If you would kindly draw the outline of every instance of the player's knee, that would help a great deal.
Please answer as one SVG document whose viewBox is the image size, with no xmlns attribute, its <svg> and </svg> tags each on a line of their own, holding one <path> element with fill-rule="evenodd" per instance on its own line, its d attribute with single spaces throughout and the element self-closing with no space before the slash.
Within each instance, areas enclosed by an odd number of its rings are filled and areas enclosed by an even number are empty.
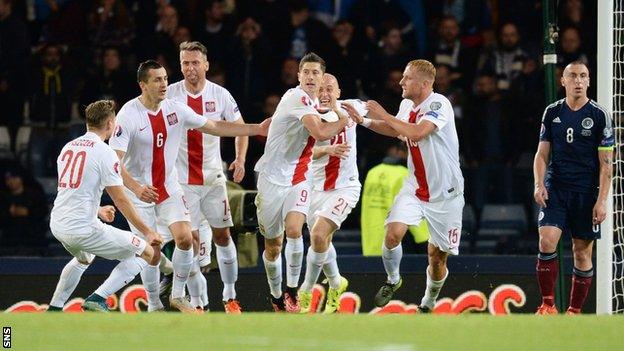
<svg viewBox="0 0 624 351">
<path fill-rule="evenodd" d="M 549 253 L 556 251 L 557 241 L 552 239 L 552 238 L 544 236 L 540 236 L 539 241 L 539 250 L 540 252 Z"/>
<path fill-rule="evenodd" d="M 213 229 L 213 240 L 216 245 L 221 246 L 227 246 L 229 243 L 230 237 L 230 233 L 229 228 L 217 228 Z"/>
<path fill-rule="evenodd" d="M 388 230 L 386 234 L 384 242 L 386 247 L 390 249 L 391 249 L 397 246 L 401 243 L 403 236 L 403 234 L 398 232 L 394 230 Z"/>
<path fill-rule="evenodd" d="M 298 238 L 302 236 L 302 227 L 296 224 L 291 224 L 286 226 L 285 231 L 287 237 L 292 238 Z"/>
<path fill-rule="evenodd" d="M 150 246 L 146 246 L 145 250 L 143 252 L 140 257 L 144 259 L 145 261 L 149 263 L 153 262 L 155 253 L 155 250 Z"/>
<path fill-rule="evenodd" d="M 311 244 L 314 248 L 318 250 L 319 249 L 324 248 L 329 245 L 328 244 L 327 235 L 319 231 L 313 231 L 311 234 Z"/>
<path fill-rule="evenodd" d="M 272 261 L 276 260 L 281 254 L 282 246 L 282 239 L 280 238 L 276 238 L 274 239 L 265 239 L 265 249 L 264 253 L 265 257 Z"/>
<path fill-rule="evenodd" d="M 176 241 L 176 245 L 179 249 L 184 250 L 188 250 L 192 248 L 193 243 L 192 236 L 190 235 L 181 235 Z"/>
</svg>

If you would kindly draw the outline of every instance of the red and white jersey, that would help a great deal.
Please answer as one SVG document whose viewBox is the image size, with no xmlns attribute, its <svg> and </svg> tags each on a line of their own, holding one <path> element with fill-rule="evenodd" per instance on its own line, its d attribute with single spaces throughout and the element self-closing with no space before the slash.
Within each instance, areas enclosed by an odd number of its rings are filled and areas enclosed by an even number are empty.
<svg viewBox="0 0 624 351">
<path fill-rule="evenodd" d="M 287 91 L 281 99 L 272 118 L 268 133 L 264 154 L 256 165 L 255 170 L 270 183 L 285 186 L 295 185 L 310 180 L 310 166 L 315 139 L 310 134 L 301 121 L 302 117 L 309 114 L 318 115 L 316 108 L 319 99 L 313 99 L 303 90 L 298 86 Z"/>
<path fill-rule="evenodd" d="M 405 99 L 401 102 L 397 118 L 410 123 L 417 123 L 421 120 L 431 121 L 436 127 L 435 131 L 421 141 L 417 142 L 408 140 L 408 162 L 409 175 L 406 181 L 417 189 L 415 194 L 421 201 L 430 202 L 437 202 L 463 193 L 464 182 L 459 163 L 459 144 L 455 124 L 453 108 L 448 99 L 440 94 L 434 92 L 416 107 L 411 100 Z"/>
<path fill-rule="evenodd" d="M 345 143 L 352 146 L 345 160 L 339 157 L 326 155 L 317 159 L 312 162 L 314 190 L 321 191 L 326 191 L 348 187 L 355 186 L 361 187 L 357 165 L 356 130 L 356 124 L 350 118 L 348 125 L 339 133 L 328 141 L 318 142 L 315 144 L 318 146 L 341 144 Z M 368 113 L 365 103 L 359 100 L 354 99 L 352 100 L 344 100 L 338 101 L 338 104 L 347 103 L 352 105 L 362 117 Z M 346 115 L 346 110 L 342 109 Z"/>
<path fill-rule="evenodd" d="M 197 114 L 188 106 L 170 99 L 166 99 L 162 101 L 157 111 L 149 111 L 140 101 L 138 97 L 126 102 L 118 113 L 116 129 L 108 144 L 114 149 L 125 152 L 124 165 L 131 176 L 140 183 L 152 185 L 158 189 L 159 199 L 156 203 L 160 203 L 168 198 L 172 192 L 180 189 L 175 165 L 179 150 L 182 137 L 188 129 L 202 127 L 207 121 L 206 117 Z"/>
<path fill-rule="evenodd" d="M 63 148 L 57 160 L 58 181 L 57 194 L 51 214 L 50 221 L 50 226 L 54 232 L 72 235 L 89 234 L 103 224 L 98 220 L 97 215 L 103 190 L 106 186 L 123 186 L 123 181 L 120 174 L 119 160 L 115 152 L 94 133 L 88 131 L 86 134 L 67 143 Z"/>
<path fill-rule="evenodd" d="M 189 129 L 182 136 L 176 167 L 180 183 L 184 184 L 199 185 L 210 184 L 215 177 L 223 172 L 220 150 L 220 137 Z M 222 120 L 232 122 L 242 118 L 236 102 L 232 96 L 225 88 L 206 80 L 206 84 L 201 92 L 195 95 L 188 92 L 184 85 L 184 80 L 168 86 L 167 97 L 187 105 L 194 111 L 210 120 L 218 121 Z"/>
</svg>

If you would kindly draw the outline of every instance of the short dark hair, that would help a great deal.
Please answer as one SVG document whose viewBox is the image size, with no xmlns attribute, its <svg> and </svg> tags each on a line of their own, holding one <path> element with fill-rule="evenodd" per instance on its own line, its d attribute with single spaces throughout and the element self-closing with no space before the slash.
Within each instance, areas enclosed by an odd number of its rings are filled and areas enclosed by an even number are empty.
<svg viewBox="0 0 624 351">
<path fill-rule="evenodd" d="M 92 103 L 87 106 L 85 110 L 86 120 L 87 126 L 91 128 L 99 129 L 103 127 L 104 122 L 109 118 L 115 114 L 115 102 L 112 100 L 100 100 Z"/>
<path fill-rule="evenodd" d="M 149 70 L 164 68 L 161 64 L 154 60 L 148 60 L 139 64 L 139 66 L 137 72 L 137 82 L 147 82 L 148 80 L 149 75 L 148 74 Z"/>
<path fill-rule="evenodd" d="M 314 63 L 318 63 L 321 65 L 321 69 L 323 73 L 325 73 L 326 67 L 326 62 L 319 56 L 313 52 L 310 52 L 305 55 L 304 55 L 300 61 L 299 66 L 299 70 L 301 70 L 304 64 L 310 62 Z"/>
</svg>

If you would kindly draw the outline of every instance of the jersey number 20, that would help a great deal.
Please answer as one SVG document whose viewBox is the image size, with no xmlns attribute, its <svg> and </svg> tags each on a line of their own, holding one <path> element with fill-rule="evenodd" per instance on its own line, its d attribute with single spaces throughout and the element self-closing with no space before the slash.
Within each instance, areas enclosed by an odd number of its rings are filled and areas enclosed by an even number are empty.
<svg viewBox="0 0 624 351">
<path fill-rule="evenodd" d="M 65 162 L 65 165 L 61 174 L 59 178 L 58 187 L 62 188 L 66 188 L 69 182 L 69 187 L 73 189 L 77 188 L 80 186 L 86 159 L 86 151 L 80 151 L 75 154 L 73 150 L 67 150 L 61 157 L 61 162 Z M 69 169 L 71 167 L 71 171 L 69 173 L 69 178 L 67 181 L 65 178 Z"/>
</svg>

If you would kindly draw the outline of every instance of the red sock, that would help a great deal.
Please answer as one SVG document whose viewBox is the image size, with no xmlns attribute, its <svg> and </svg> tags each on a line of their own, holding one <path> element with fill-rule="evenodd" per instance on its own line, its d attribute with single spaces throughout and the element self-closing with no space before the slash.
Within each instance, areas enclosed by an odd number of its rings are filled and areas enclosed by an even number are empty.
<svg viewBox="0 0 624 351">
<path fill-rule="evenodd" d="M 556 259 L 557 255 L 556 253 L 545 254 L 541 253 L 538 256 L 536 269 L 539 286 L 542 297 L 542 302 L 550 306 L 555 306 L 554 292 L 555 282 L 558 275 L 559 265 Z"/>
<path fill-rule="evenodd" d="M 581 310 L 588 294 L 589 289 L 591 285 L 593 276 L 593 269 L 586 271 L 580 271 L 575 268 L 574 273 L 572 279 L 572 286 L 570 294 L 570 309 L 580 313 Z"/>
</svg>

